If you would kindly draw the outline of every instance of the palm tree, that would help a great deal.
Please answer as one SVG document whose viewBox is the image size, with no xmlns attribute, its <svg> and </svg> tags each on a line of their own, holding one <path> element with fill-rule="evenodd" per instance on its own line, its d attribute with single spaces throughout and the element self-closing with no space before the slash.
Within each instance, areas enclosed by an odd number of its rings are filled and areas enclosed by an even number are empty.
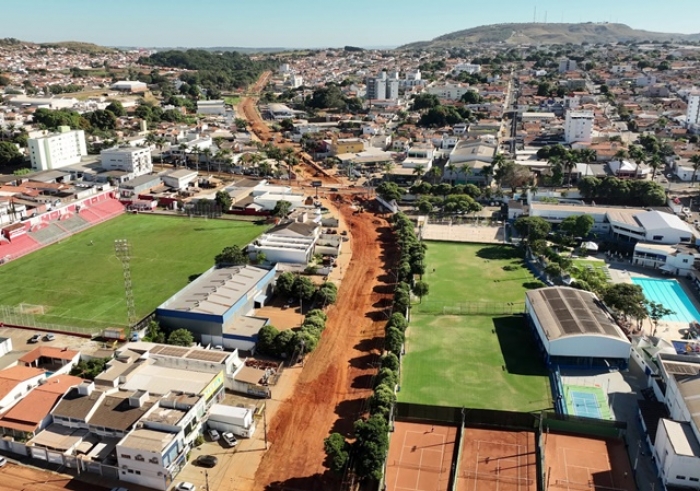
<svg viewBox="0 0 700 491">
<path fill-rule="evenodd" d="M 183 161 L 185 164 L 186 165 L 188 151 L 188 147 L 185 143 L 181 143 L 178 147 L 178 149 L 182 152 L 183 156 Z M 175 164 L 176 166 L 178 165 L 176 164 Z"/>
<path fill-rule="evenodd" d="M 571 188 L 571 182 L 573 170 L 576 168 L 577 162 L 577 152 L 567 152 L 563 158 L 562 164 L 568 173 L 567 183 L 567 187 Z"/>
<path fill-rule="evenodd" d="M 461 165 L 459 169 L 460 173 L 462 173 L 465 177 L 465 184 L 468 180 L 468 178 L 473 172 L 472 167 L 471 167 L 466 163 L 462 165 Z M 482 171 L 482 174 L 484 174 L 484 170 L 490 166 L 486 166 Z"/>
<path fill-rule="evenodd" d="M 424 174 L 425 173 L 425 169 L 424 165 L 420 164 L 416 165 L 413 171 L 413 174 L 417 176 L 417 180 L 420 180 Z"/>
<path fill-rule="evenodd" d="M 636 164 L 635 177 L 638 177 L 639 173 L 639 168 L 641 164 L 645 163 L 646 159 L 646 154 L 642 148 L 638 146 L 631 146 L 629 152 L 629 156 Z"/>
<path fill-rule="evenodd" d="M 209 172 L 210 170 L 210 159 L 212 155 L 212 150 L 209 148 L 204 148 L 201 153 L 205 158 L 207 169 Z"/>
<path fill-rule="evenodd" d="M 664 163 L 663 159 L 662 159 L 658 153 L 654 153 L 651 157 L 648 162 L 648 164 L 652 169 L 653 170 L 652 177 L 652 181 L 654 181 L 658 169 L 662 167 Z"/>
<path fill-rule="evenodd" d="M 450 184 L 454 184 L 456 180 L 456 174 L 455 176 L 456 169 L 456 165 L 451 163 L 449 163 L 445 166 L 445 170 L 449 172 L 450 178 Z"/>
<path fill-rule="evenodd" d="M 581 162 L 586 163 L 591 163 L 597 161 L 597 152 L 594 150 L 589 148 L 586 148 L 578 150 L 578 157 Z"/>
<path fill-rule="evenodd" d="M 429 178 L 432 185 L 435 185 L 435 182 L 439 179 L 442 174 L 442 172 L 440 168 L 436 166 L 432 166 L 428 171 L 426 174 Z"/>
<path fill-rule="evenodd" d="M 614 159 L 620 162 L 628 157 L 628 154 L 626 150 L 622 149 L 621 149 L 617 151 L 614 156 Z"/>
<path fill-rule="evenodd" d="M 700 170 L 700 153 L 695 155 L 694 155 L 689 159 L 692 164 L 693 170 L 694 170 L 692 178 L 693 184 L 696 180 L 698 171 Z"/>
<path fill-rule="evenodd" d="M 156 138 L 155 143 L 155 144 L 159 151 L 160 158 L 161 170 L 163 170 L 164 166 L 163 149 L 167 141 L 164 137 L 161 136 Z"/>
<path fill-rule="evenodd" d="M 218 165 L 218 174 L 220 175 L 221 174 L 221 170 L 222 162 L 226 162 L 228 166 L 228 164 L 230 164 L 232 154 L 231 150 L 227 149 L 223 149 L 216 153 L 216 158 Z"/>
<path fill-rule="evenodd" d="M 299 160 L 295 155 L 291 155 L 286 158 L 286 160 L 288 167 L 288 175 L 290 186 L 291 184 L 292 173 L 293 171 L 295 166 L 299 164 Z"/>
</svg>

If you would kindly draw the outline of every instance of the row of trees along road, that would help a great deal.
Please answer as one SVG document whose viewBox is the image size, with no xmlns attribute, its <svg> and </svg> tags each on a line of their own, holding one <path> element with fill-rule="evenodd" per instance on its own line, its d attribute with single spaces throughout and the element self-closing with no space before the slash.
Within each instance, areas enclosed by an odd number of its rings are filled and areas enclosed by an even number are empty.
<svg viewBox="0 0 700 491">
<path fill-rule="evenodd" d="M 551 278 L 560 276 L 575 267 L 574 261 L 553 250 L 546 239 L 565 246 L 569 245 L 575 237 L 585 237 L 591 232 L 594 222 L 592 216 L 586 215 L 568 216 L 559 226 L 559 232 L 550 236 L 551 224 L 540 217 L 520 217 L 514 222 L 514 227 L 535 256 L 544 257 L 547 262 L 545 273 Z M 621 283 L 612 284 L 603 279 L 588 271 L 583 278 L 576 278 L 573 287 L 592 292 L 602 299 L 605 305 L 628 322 L 635 320 L 639 326 L 644 319 L 649 318 L 654 326 L 652 335 L 656 335 L 658 324 L 662 318 L 675 312 L 659 303 L 647 300 L 640 285 Z"/>
<path fill-rule="evenodd" d="M 355 421 L 354 428 L 355 441 L 351 444 L 342 434 L 334 433 L 324 440 L 324 446 L 331 471 L 341 476 L 345 471 L 354 471 L 359 480 L 365 481 L 381 480 L 389 443 L 388 434 L 389 417 L 396 400 L 395 392 L 398 381 L 399 359 L 405 339 L 405 333 L 408 323 L 404 314 L 410 306 L 410 286 L 415 274 L 422 275 L 424 270 L 423 264 L 425 251 L 425 245 L 419 242 L 415 234 L 413 225 L 405 215 L 399 213 L 394 216 L 393 228 L 396 239 L 401 251 L 392 313 L 385 327 L 385 353 L 380 360 L 380 368 L 374 379 L 374 392 L 368 401 L 369 418 Z M 415 281 L 412 289 L 414 294 L 421 298 L 428 294 L 428 284 L 422 281 Z M 347 469 L 351 461 L 354 469 Z"/>
</svg>

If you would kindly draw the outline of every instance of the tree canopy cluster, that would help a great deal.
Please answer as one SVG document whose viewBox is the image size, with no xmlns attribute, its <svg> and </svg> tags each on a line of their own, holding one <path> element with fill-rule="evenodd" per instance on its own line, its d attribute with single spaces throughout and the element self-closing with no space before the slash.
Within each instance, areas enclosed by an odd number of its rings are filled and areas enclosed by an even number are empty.
<svg viewBox="0 0 700 491">
<path fill-rule="evenodd" d="M 621 179 L 614 177 L 607 177 L 600 179 L 591 176 L 582 178 L 578 183 L 578 188 L 585 199 L 593 200 L 597 203 L 612 205 L 629 206 L 663 206 L 666 202 L 666 194 L 664 188 L 656 182 L 644 180 Z"/>
<path fill-rule="evenodd" d="M 253 60 L 248 56 L 234 51 L 220 52 L 212 52 L 196 49 L 184 50 L 186 51 L 176 50 L 161 51 L 139 59 L 140 64 L 163 67 L 182 68 L 192 71 L 181 75 L 180 79 L 190 85 L 199 85 L 206 89 L 213 88 L 220 90 L 230 90 L 245 87 L 254 82 L 263 71 L 274 67 L 274 62 L 270 60 Z"/>
<path fill-rule="evenodd" d="M 307 313 L 302 324 L 301 328 L 297 329 L 280 331 L 270 324 L 260 329 L 258 336 L 257 351 L 270 356 L 282 358 L 287 358 L 301 356 L 314 350 L 317 346 L 322 333 L 326 326 L 327 316 L 321 309 L 313 309 Z"/>
<path fill-rule="evenodd" d="M 237 245 L 234 245 L 223 248 L 222 252 L 215 256 L 214 260 L 216 265 L 220 267 L 227 266 L 247 265 L 249 259 L 246 253 Z"/>
<path fill-rule="evenodd" d="M 363 102 L 357 98 L 347 97 L 343 94 L 339 86 L 334 83 L 330 83 L 323 87 L 315 89 L 312 95 L 305 100 L 305 106 L 310 109 L 314 110 L 321 109 L 334 109 L 347 110 L 355 112 L 363 110 Z"/>
<path fill-rule="evenodd" d="M 123 114 L 123 108 L 121 104 L 113 103 L 104 110 L 97 110 L 81 114 L 75 111 L 67 109 L 62 109 L 54 110 L 41 108 L 36 110 L 34 114 L 34 120 L 39 126 L 51 131 L 55 131 L 59 126 L 66 126 L 76 130 L 81 129 L 89 133 L 104 132 L 109 132 L 116 129 L 117 121 L 117 117 Z"/>
</svg>

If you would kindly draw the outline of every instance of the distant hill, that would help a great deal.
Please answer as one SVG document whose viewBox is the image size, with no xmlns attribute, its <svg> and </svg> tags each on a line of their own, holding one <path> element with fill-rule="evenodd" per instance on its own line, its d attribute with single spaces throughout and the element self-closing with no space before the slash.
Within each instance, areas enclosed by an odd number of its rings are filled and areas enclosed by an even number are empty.
<svg viewBox="0 0 700 491">
<path fill-rule="evenodd" d="M 687 35 L 683 34 L 663 33 L 634 29 L 624 24 L 609 23 L 514 23 L 489 25 L 476 27 L 443 35 L 429 41 L 415 42 L 399 47 L 399 49 L 435 48 L 460 46 L 466 44 L 504 43 L 513 45 L 528 44 L 564 44 L 568 43 L 579 44 L 586 42 L 593 44 L 598 43 L 611 43 L 631 41 L 700 41 L 700 34 Z"/>
<path fill-rule="evenodd" d="M 195 49 L 210 52 L 236 52 L 244 54 L 273 53 L 292 51 L 290 48 L 274 47 L 268 48 L 244 47 L 204 47 Z M 142 49 L 150 51 L 186 51 L 194 48 L 182 47 L 146 47 L 122 46 L 118 46 L 117 49 L 127 51 L 137 49 Z"/>
<path fill-rule="evenodd" d="M 79 52 L 90 54 L 110 53 L 116 51 L 114 48 L 100 46 L 92 43 L 72 41 L 37 43 L 19 40 L 14 38 L 4 38 L 0 40 L 0 46 L 18 46 L 22 45 L 31 46 L 40 46 L 46 48 L 63 48 Z"/>
</svg>

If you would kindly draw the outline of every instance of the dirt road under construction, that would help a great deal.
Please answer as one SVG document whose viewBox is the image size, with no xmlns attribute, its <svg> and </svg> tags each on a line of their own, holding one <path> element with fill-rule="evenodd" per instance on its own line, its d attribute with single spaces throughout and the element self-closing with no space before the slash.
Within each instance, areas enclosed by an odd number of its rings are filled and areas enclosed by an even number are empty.
<svg viewBox="0 0 700 491">
<path fill-rule="evenodd" d="M 258 111 L 256 106 L 260 94 L 267 84 L 271 75 L 271 71 L 265 71 L 260 76 L 253 86 L 250 87 L 248 95 L 239 103 L 239 112 L 248 122 L 252 131 L 259 140 L 263 142 L 269 141 L 270 137 L 270 132 L 268 127 L 263 120 Z"/>
<path fill-rule="evenodd" d="M 393 248 L 390 229 L 385 220 L 369 212 L 359 213 L 353 210 L 347 200 L 340 205 L 340 211 L 351 232 L 352 257 L 340 287 L 337 304 L 329 309 L 327 327 L 317 348 L 307 359 L 294 393 L 281 406 L 270 423 L 268 435 L 271 445 L 256 474 L 255 490 L 301 490 L 318 491 L 339 488 L 340 480 L 330 474 L 323 465 L 325 457 L 323 441 L 331 432 L 338 432 L 346 436 L 351 436 L 353 422 L 365 412 L 383 342 L 383 334 L 392 300 L 393 282 L 386 268 L 392 266 Z"/>
</svg>

